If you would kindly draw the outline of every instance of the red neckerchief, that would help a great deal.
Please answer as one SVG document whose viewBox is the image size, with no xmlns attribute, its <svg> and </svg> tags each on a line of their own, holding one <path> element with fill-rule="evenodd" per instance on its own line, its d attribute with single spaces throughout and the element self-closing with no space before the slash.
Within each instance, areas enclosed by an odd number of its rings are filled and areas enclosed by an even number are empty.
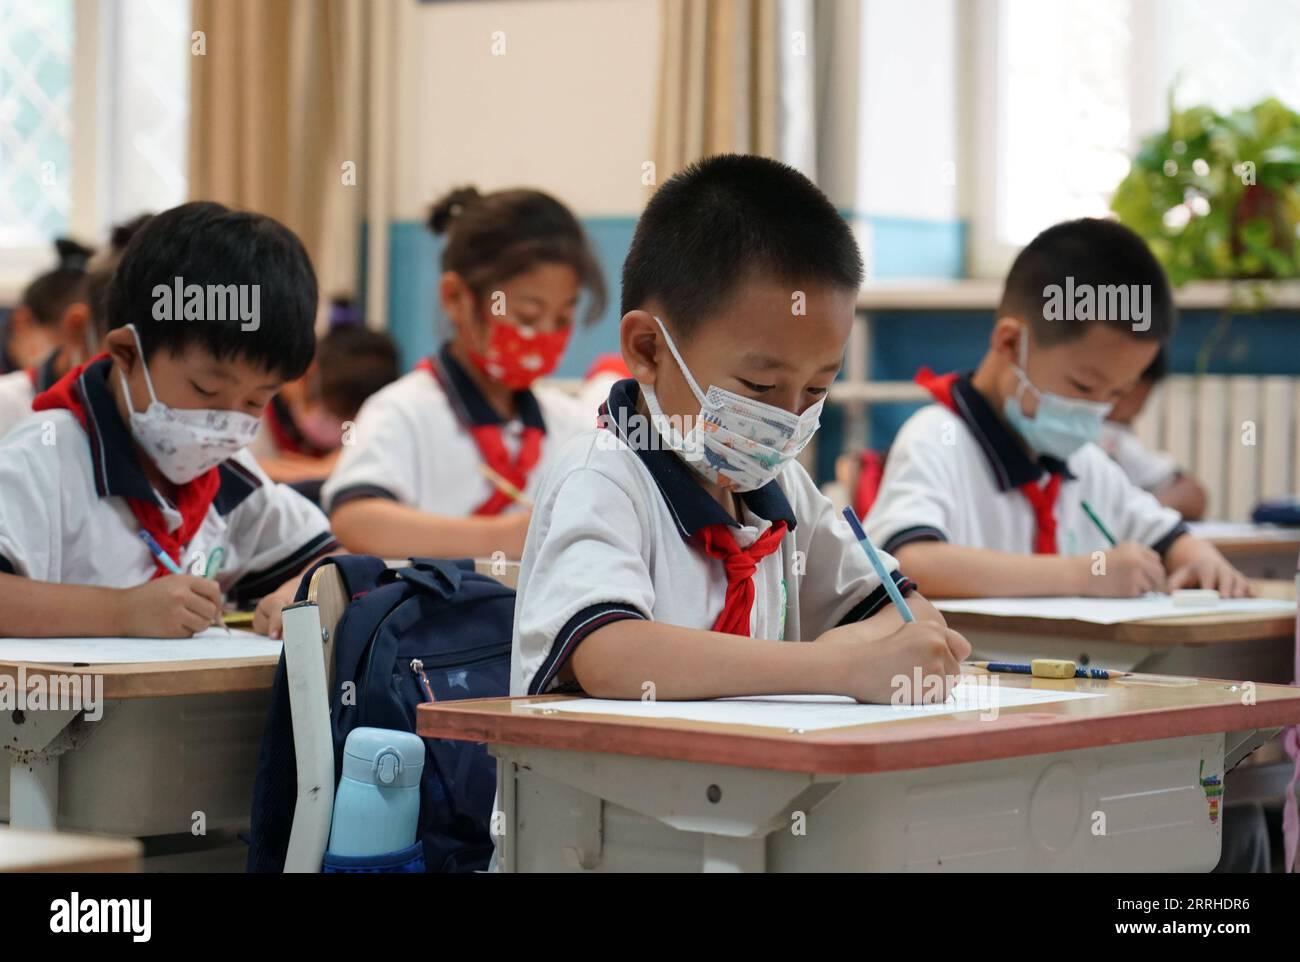
<svg viewBox="0 0 1300 962">
<path fill-rule="evenodd" d="M 778 549 L 787 529 L 786 521 L 775 521 L 749 548 L 740 549 L 728 524 L 713 524 L 702 527 L 697 533 L 702 549 L 711 557 L 722 560 L 728 577 L 724 605 L 711 630 L 749 637 L 751 633 L 750 621 L 755 591 L 752 577 L 760 561 Z"/>
<path fill-rule="evenodd" d="M 1054 511 L 1061 483 L 1060 475 L 1052 473 L 1046 486 L 1041 487 L 1037 481 L 1028 482 L 1018 488 L 1028 501 L 1034 513 L 1036 527 L 1034 549 L 1035 554 L 1056 554 L 1058 550 L 1057 543 L 1057 524 Z M 914 381 L 927 390 L 937 402 L 957 414 L 952 395 L 952 386 L 959 376 L 956 372 L 937 376 L 927 367 L 922 367 L 915 376 Z"/>
<path fill-rule="evenodd" d="M 179 564 L 184 548 L 198 531 L 220 486 L 219 469 L 214 467 L 187 484 L 177 487 L 176 507 L 182 518 L 181 525 L 174 532 L 169 529 L 158 503 L 128 496 L 124 499 L 143 530 L 149 532 L 168 555 Z M 71 411 L 85 431 L 87 427 L 86 403 L 78 382 L 84 368 L 109 355 L 103 354 L 71 370 L 51 387 L 33 399 L 33 410 L 65 409 Z M 157 562 L 151 580 L 170 573 L 161 562 Z"/>
<path fill-rule="evenodd" d="M 504 443 L 501 424 L 473 425 L 462 420 L 462 426 L 472 437 L 484 464 L 521 491 L 525 489 L 529 475 L 540 459 L 545 430 L 534 426 L 524 426 L 520 448 L 516 458 L 512 461 Z M 511 496 L 495 488 L 492 495 L 471 513 L 476 516 L 497 515 L 513 502 Z M 427 357 L 417 363 L 416 368 L 428 372 L 446 393 L 451 391 L 450 386 L 444 383 L 431 359 Z M 456 412 L 456 404 L 451 406 Z"/>
</svg>

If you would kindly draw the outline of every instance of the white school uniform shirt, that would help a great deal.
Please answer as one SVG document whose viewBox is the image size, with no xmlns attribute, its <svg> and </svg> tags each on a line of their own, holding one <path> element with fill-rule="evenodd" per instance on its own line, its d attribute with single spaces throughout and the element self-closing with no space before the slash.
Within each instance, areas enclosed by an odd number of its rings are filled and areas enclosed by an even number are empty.
<svg viewBox="0 0 1300 962">
<path fill-rule="evenodd" d="M 322 490 L 322 504 L 329 513 L 349 501 L 364 498 L 386 498 L 431 513 L 457 517 L 468 517 L 497 490 L 479 471 L 482 458 L 466 425 L 501 425 L 504 445 L 512 458 L 518 454 L 525 426 L 536 425 L 545 429 L 539 462 L 531 471 L 523 490 L 530 498 L 535 495 L 540 477 L 565 441 L 595 424 L 596 414 L 560 389 L 543 385 L 516 394 L 519 416 L 505 423 L 445 348 L 432 360 L 439 369 L 439 378 L 420 368 L 411 372 L 367 398 L 356 419 L 350 444 L 346 436 L 338 462 Z M 504 511 L 523 510 L 512 501 Z"/>
<path fill-rule="evenodd" d="M 1037 526 L 1032 506 L 1018 487 L 1029 482 L 1045 484 L 1053 473 L 1062 478 L 1055 508 L 1058 554 L 1079 555 L 1111 547 L 1082 509 L 1085 499 L 1119 541 L 1137 541 L 1163 553 L 1187 529 L 1178 512 L 1160 505 L 1154 497 L 1136 486 L 1096 444 L 1085 444 L 1065 462 L 1046 457 L 1034 460 L 1026 453 L 1017 436 L 964 375 L 952 384 L 953 411 L 937 403 L 919 410 L 903 425 L 889 450 L 879 492 L 864 526 L 873 542 L 891 552 L 910 542 L 932 540 L 1011 553 L 1033 554 Z"/>
<path fill-rule="evenodd" d="M 1115 461 L 1133 483 L 1144 490 L 1153 492 L 1173 481 L 1182 473 L 1176 460 L 1171 454 L 1151 449 L 1126 426 L 1108 420 L 1104 425 L 1098 443 L 1102 450 Z"/>
<path fill-rule="evenodd" d="M 609 426 L 586 432 L 567 444 L 547 472 L 538 493 L 521 564 L 514 623 L 511 680 L 512 695 L 541 693 L 556 687 L 557 674 L 581 642 L 595 630 L 617 619 L 640 618 L 709 631 L 724 607 L 727 579 L 722 561 L 706 555 L 694 537 L 705 525 L 728 524 L 739 547 L 748 547 L 776 521 L 784 521 L 790 529 L 777 550 L 760 561 L 753 576 L 755 595 L 751 615 L 751 638 L 811 642 L 831 627 L 865 619 L 889 603 L 887 594 L 846 524 L 798 462 L 789 463 L 775 481 L 742 496 L 743 524 L 731 518 L 673 452 L 646 443 L 653 433 L 636 420 L 637 381 L 629 379 L 615 383 L 603 411 Z M 881 556 L 904 595 L 914 588 L 890 557 Z"/>
<path fill-rule="evenodd" d="M 85 429 L 70 410 L 54 409 L 32 413 L 0 442 L 0 571 L 49 582 L 125 588 L 148 582 L 156 570 L 155 558 L 137 535 L 141 528 L 126 500 L 128 496 L 156 501 L 173 531 L 182 523 L 180 514 L 150 486 L 137 461 L 129 429 L 121 420 L 104 378 L 112 366 L 106 359 L 86 367 L 74 388 L 87 414 Z M 291 488 L 271 482 L 245 450 L 220 465 L 220 488 L 201 525 L 182 554 L 181 567 L 186 570 L 195 551 L 207 558 L 218 545 L 224 549 L 223 567 L 217 579 L 224 592 L 242 605 L 273 591 L 313 560 L 339 548 L 321 511 Z"/>
<path fill-rule="evenodd" d="M 32 413 L 32 402 L 35 396 L 49 388 L 57 379 L 54 366 L 58 354 L 57 350 L 44 362 L 35 368 L 18 370 L 0 375 L 0 438 L 6 434 L 21 421 Z"/>
</svg>

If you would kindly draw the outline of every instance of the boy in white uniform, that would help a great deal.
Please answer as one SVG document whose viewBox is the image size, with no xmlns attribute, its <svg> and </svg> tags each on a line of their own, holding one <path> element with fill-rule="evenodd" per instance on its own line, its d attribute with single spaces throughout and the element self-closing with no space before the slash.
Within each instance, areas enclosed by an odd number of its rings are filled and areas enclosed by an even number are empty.
<svg viewBox="0 0 1300 962">
<path fill-rule="evenodd" d="M 916 413 L 904 425 L 889 452 L 880 491 L 866 522 L 868 534 L 894 552 L 921 588 L 937 596 L 1139 595 L 1147 591 L 1195 587 L 1214 588 L 1227 598 L 1252 595 L 1255 589 L 1213 546 L 1190 535 L 1178 514 L 1135 485 L 1095 443 L 1114 402 L 1130 391 L 1174 328 L 1174 308 L 1164 273 L 1140 237 L 1116 222 L 1086 219 L 1056 225 L 1039 235 L 1018 257 L 1009 274 L 986 356 L 973 375 L 918 376 L 940 402 Z M 1102 299 L 1108 289 L 1128 292 L 1129 311 L 1107 312 Z M 1075 291 L 1080 300 L 1058 316 L 1060 292 Z M 1096 309 L 1083 310 L 1090 291 Z"/>
<path fill-rule="evenodd" d="M 690 699 L 761 693 L 832 693 L 877 702 L 946 697 L 970 647 L 885 559 L 917 620 L 905 625 L 844 522 L 794 458 L 815 431 L 824 396 L 841 363 L 863 270 L 852 233 L 822 193 L 797 171 L 765 158 L 729 155 L 702 160 L 663 184 L 643 212 L 623 271 L 621 349 L 633 377 L 612 387 L 599 427 L 569 442 L 539 488 L 523 558 L 516 610 L 511 690 L 515 694 L 579 688 L 596 697 Z M 914 669 L 943 684 L 910 687 Z"/>
<path fill-rule="evenodd" d="M 276 638 L 283 604 L 291 600 L 300 572 L 316 559 L 339 548 L 322 513 L 294 491 L 269 481 L 243 447 L 258 429 L 258 415 L 282 382 L 302 374 L 314 352 L 315 277 L 305 251 L 294 235 L 269 217 L 194 202 L 157 215 L 138 233 L 125 253 L 108 292 L 108 354 L 72 370 L 33 402 L 35 411 L 0 443 L 0 608 L 5 614 L 0 631 L 16 636 L 115 636 L 188 637 L 214 623 L 224 591 L 242 603 L 259 600 L 253 628 Z M 197 288 L 259 285 L 260 315 L 251 329 L 240 317 L 155 319 L 159 288 L 169 292 L 176 277 Z M 140 534 L 147 533 L 166 557 L 157 556 Z"/>
</svg>

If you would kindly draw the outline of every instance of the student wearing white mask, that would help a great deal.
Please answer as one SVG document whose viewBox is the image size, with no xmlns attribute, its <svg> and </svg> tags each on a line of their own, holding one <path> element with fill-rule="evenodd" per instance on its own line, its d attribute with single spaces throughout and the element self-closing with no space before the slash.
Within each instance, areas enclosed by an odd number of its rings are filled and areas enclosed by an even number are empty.
<svg viewBox="0 0 1300 962">
<path fill-rule="evenodd" d="M 973 374 L 934 376 L 927 370 L 917 377 L 938 402 L 917 412 L 901 428 L 889 452 L 880 489 L 865 526 L 869 535 L 898 558 L 922 589 L 940 596 L 1139 595 L 1147 591 L 1195 587 L 1217 589 L 1225 598 L 1254 594 L 1254 588 L 1213 546 L 1190 535 L 1179 514 L 1131 482 L 1097 444 L 1112 406 L 1130 391 L 1174 329 L 1175 315 L 1168 283 L 1157 261 L 1137 235 L 1114 221 L 1085 219 L 1056 225 L 1040 234 L 1020 253 L 1008 276 L 986 354 Z M 1065 318 L 1048 309 L 1053 291 L 1093 292 L 1093 306 Z M 1129 317 L 1102 307 L 1105 291 L 1146 292 L 1128 299 L 1129 305 L 1146 305 Z M 1098 565 L 1095 552 L 1105 552 L 1105 565 Z"/>
<path fill-rule="evenodd" d="M 690 699 L 761 693 L 824 692 L 877 702 L 944 698 L 970 648 L 887 557 L 884 562 L 917 619 L 906 625 L 846 524 L 795 458 L 817 429 L 822 402 L 842 362 L 863 271 L 851 231 L 824 195 L 799 172 L 766 158 L 730 155 L 701 160 L 661 186 L 642 214 L 623 272 L 620 348 L 633 377 L 615 383 L 601 412 L 602 426 L 569 441 L 541 482 L 525 546 L 518 589 L 511 685 L 513 695 L 577 687 L 597 697 L 641 698 L 652 681 L 657 699 Z M 899 690 L 894 680 L 920 671 L 931 687 Z"/>
<path fill-rule="evenodd" d="M 244 448 L 257 431 L 260 413 L 281 385 L 305 371 L 315 347 L 316 281 L 305 251 L 293 233 L 269 218 L 208 203 L 190 203 L 152 217 L 127 246 L 106 294 L 107 353 L 74 368 L 34 401 L 35 412 L 0 443 L 0 608 L 7 614 L 0 631 L 21 636 L 118 636 L 187 637 L 214 623 L 224 594 L 240 604 L 258 604 L 253 628 L 275 638 L 280 632 L 280 608 L 290 600 L 300 573 L 316 559 L 339 548 L 322 513 L 292 489 L 271 482 Z M 187 290 L 257 290 L 258 316 L 251 321 L 227 310 L 212 311 L 213 297 L 190 302 L 189 316 L 160 317 L 159 296 L 179 283 Z"/>
</svg>

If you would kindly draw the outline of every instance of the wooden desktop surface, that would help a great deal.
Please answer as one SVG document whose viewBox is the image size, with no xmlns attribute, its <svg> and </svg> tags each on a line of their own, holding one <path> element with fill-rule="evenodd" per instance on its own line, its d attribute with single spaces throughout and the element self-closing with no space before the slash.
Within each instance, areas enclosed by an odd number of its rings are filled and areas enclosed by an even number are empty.
<svg viewBox="0 0 1300 962">
<path fill-rule="evenodd" d="M 1263 684 L 1254 685 L 1255 705 L 1242 704 L 1245 691 L 1238 684 L 1214 679 L 1173 686 L 1077 679 L 1056 681 L 1016 675 L 998 675 L 999 686 L 1103 693 L 1106 697 L 1002 708 L 994 720 L 977 710 L 942 716 L 926 715 L 873 724 L 798 733 L 767 727 L 570 712 L 544 713 L 548 703 L 572 695 L 485 699 L 419 705 L 416 728 L 421 736 L 723 764 L 757 769 L 829 774 L 871 773 L 953 764 L 1192 735 L 1300 724 L 1300 688 Z"/>
<path fill-rule="evenodd" d="M 1100 624 L 1069 619 L 1005 616 L 953 611 L 943 613 L 949 627 L 961 632 L 992 632 L 1020 636 L 1028 635 L 1152 645 L 1200 645 L 1294 638 L 1296 630 L 1296 612 L 1216 613 L 1213 608 L 1191 609 L 1186 616 L 1109 624 Z M 1295 584 L 1282 580 L 1259 580 L 1256 584 L 1260 597 L 1295 599 Z"/>
<path fill-rule="evenodd" d="M 270 690 L 278 661 L 277 656 L 145 663 L 63 664 L 0 661 L 0 674 L 16 677 L 20 665 L 29 681 L 36 676 L 103 675 L 103 697 L 107 699 L 149 698 L 263 690 Z"/>
<path fill-rule="evenodd" d="M 138 840 L 0 827 L 0 872 L 134 872 L 139 870 L 143 847 Z"/>
</svg>

